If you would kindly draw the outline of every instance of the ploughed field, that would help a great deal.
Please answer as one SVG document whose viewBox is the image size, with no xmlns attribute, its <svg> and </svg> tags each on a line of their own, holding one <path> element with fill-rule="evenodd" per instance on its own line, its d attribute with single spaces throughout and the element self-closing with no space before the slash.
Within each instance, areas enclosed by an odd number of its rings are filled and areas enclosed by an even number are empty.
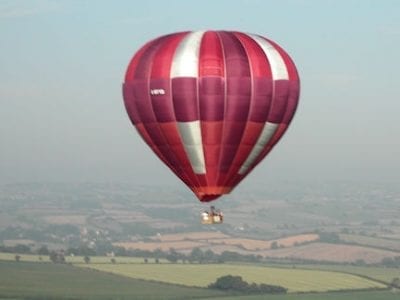
<svg viewBox="0 0 400 300">
<path fill-rule="evenodd" d="M 356 245 L 336 244 L 315 242 L 313 243 L 296 247 L 268 250 L 260 252 L 261 255 L 272 258 L 282 258 L 312 260 L 321 262 L 326 261 L 340 263 L 350 263 L 355 262 L 358 260 L 362 260 L 367 263 L 379 263 L 385 258 L 392 258 L 400 256 L 400 253 L 392 251 Z"/>
<path fill-rule="evenodd" d="M 353 235 L 339 235 L 353 244 L 327 243 L 319 241 L 319 235 L 312 233 L 299 234 L 272 240 L 264 240 L 240 238 L 229 236 L 219 232 L 192 232 L 188 233 L 160 235 L 152 237 L 150 241 L 124 242 L 118 242 L 113 245 L 128 249 L 136 249 L 152 251 L 159 249 L 163 251 L 167 251 L 172 248 L 179 252 L 187 254 L 194 248 L 199 248 L 203 250 L 211 250 L 215 253 L 220 254 L 225 251 L 230 251 L 242 254 L 249 254 L 258 255 L 271 258 L 288 259 L 312 260 L 318 262 L 353 263 L 362 260 L 367 263 L 379 263 L 385 258 L 393 258 L 400 255 L 400 251 L 396 250 L 400 245 L 400 241 L 385 239 L 381 239 L 356 236 L 358 238 L 352 241 Z M 387 243 L 383 243 L 378 247 L 380 239 Z"/>
<path fill-rule="evenodd" d="M 191 233 L 174 234 L 170 234 L 152 237 L 152 241 L 124 242 L 120 242 L 114 243 L 114 246 L 123 247 L 129 249 L 137 249 L 153 251 L 157 249 L 166 250 L 173 248 L 179 251 L 184 251 L 196 247 L 210 249 L 217 253 L 224 251 L 237 251 L 249 254 L 256 251 L 266 250 L 271 249 L 272 245 L 275 244 L 281 247 L 292 247 L 303 243 L 312 242 L 318 240 L 319 236 L 316 234 L 311 233 L 295 235 L 287 237 L 271 240 L 263 240 L 239 238 L 229 236 L 219 232 L 189 232 Z"/>
</svg>

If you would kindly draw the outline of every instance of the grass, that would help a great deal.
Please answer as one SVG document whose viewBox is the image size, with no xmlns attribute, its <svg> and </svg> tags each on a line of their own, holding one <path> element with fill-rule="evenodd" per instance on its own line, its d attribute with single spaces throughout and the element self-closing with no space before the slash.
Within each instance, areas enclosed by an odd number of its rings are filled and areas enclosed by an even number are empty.
<svg viewBox="0 0 400 300">
<path fill-rule="evenodd" d="M 20 254 L 20 261 L 29 262 L 50 262 L 49 255 Z M 119 263 L 144 263 L 144 258 L 136 257 L 114 257 L 115 261 Z M 94 263 L 111 263 L 112 257 L 102 256 L 90 256 L 90 261 Z M 66 256 L 66 262 L 75 264 L 84 263 L 84 256 Z M 9 261 L 15 261 L 15 254 L 11 253 L 0 253 L 0 260 Z M 159 261 L 161 263 L 167 263 L 169 262 L 165 259 L 160 258 Z M 149 263 L 153 263 L 155 262 L 154 258 L 148 258 Z"/>
<path fill-rule="evenodd" d="M 122 300 L 145 299 L 180 299 L 203 298 L 215 296 L 227 295 L 218 291 L 196 288 L 192 288 L 133 279 L 83 268 L 79 268 L 69 265 L 61 264 L 26 262 L 14 262 L 0 261 L 0 299 L 6 298 L 19 299 L 75 299 L 97 300 L 116 299 Z"/>
<path fill-rule="evenodd" d="M 31 262 L 50 262 L 49 257 L 48 255 L 44 256 L 35 255 L 29 254 L 19 254 L 20 258 L 20 261 Z M 7 261 L 15 261 L 15 258 L 16 254 L 14 253 L 4 253 L 0 252 L 0 260 Z M 39 259 L 41 258 L 42 260 Z"/>
<path fill-rule="evenodd" d="M 349 273 L 367 277 L 372 278 L 379 281 L 390 283 L 392 279 L 397 277 L 400 278 L 400 268 L 375 267 L 365 266 L 340 265 L 327 265 L 311 264 L 309 265 L 298 265 L 295 267 L 300 268 L 313 269 L 320 270 L 324 270 L 340 272 Z"/>
<path fill-rule="evenodd" d="M 264 295 L 244 296 L 234 297 L 236 296 L 229 297 L 207 298 L 207 300 L 398 300 L 400 297 L 400 292 L 382 291 L 361 291 L 359 292 L 321 293 L 319 294 L 297 294 L 275 295 Z"/>
<path fill-rule="evenodd" d="M 355 243 L 355 244 L 368 246 L 382 249 L 386 249 L 394 251 L 400 251 L 400 240 L 387 239 L 383 238 L 366 236 L 361 235 L 347 234 L 340 234 L 339 236 L 341 240 L 342 240 L 346 242 Z M 399 255 L 400 257 L 400 252 Z"/>
<path fill-rule="evenodd" d="M 381 288 L 386 288 L 386 285 L 358 276 L 336 272 L 323 271 L 266 267 L 247 265 L 219 264 L 157 264 L 114 264 L 90 264 L 81 266 L 98 270 L 122 275 L 133 278 L 158 281 L 189 286 L 205 287 L 219 277 L 225 275 L 241 275 L 245 281 L 259 283 L 264 283 L 282 286 L 288 288 L 289 292 L 322 292 L 340 290 Z"/>
<path fill-rule="evenodd" d="M 102 263 L 94 264 L 78 264 L 80 268 L 63 264 L 28 262 L 0 261 L 0 299 L 15 300 L 30 299 L 34 300 L 45 299 L 78 299 L 95 300 L 117 299 L 121 300 L 130 299 L 189 299 L 193 298 L 213 300 L 259 300 L 263 299 L 278 300 L 399 300 L 400 295 L 387 290 L 381 291 L 374 290 L 357 292 L 353 291 L 297 294 L 292 292 L 323 291 L 349 289 L 382 288 L 386 286 L 370 280 L 356 276 L 339 272 L 359 273 L 366 277 L 365 270 L 369 271 L 375 277 L 385 276 L 385 268 L 377 268 L 346 266 L 322 265 L 310 265 L 305 267 L 334 270 L 334 272 L 298 269 L 227 264 L 215 265 L 185 264 L 143 264 L 141 259 L 129 264 L 109 264 L 109 259 L 98 257 L 98 262 L 103 259 Z M 289 288 L 291 294 L 279 295 L 232 296 L 216 291 L 179 285 L 165 284 L 159 282 L 140 280 L 139 278 L 196 286 L 204 286 L 218 277 L 227 274 L 240 275 L 247 281 L 262 282 L 281 285 Z M 398 273 L 391 273 L 389 281 Z M 399 269 L 390 269 L 390 272 L 399 272 Z M 25 258 L 35 259 L 34 255 Z M 101 273 L 95 270 L 107 271 Z M 112 273 L 124 275 L 120 276 Z"/>
<path fill-rule="evenodd" d="M 378 280 L 383 282 L 390 283 L 394 277 L 400 277 L 400 268 L 375 267 L 365 266 L 339 265 L 329 265 L 311 264 L 309 265 L 297 265 L 297 269 L 312 269 L 342 272 L 364 276 Z M 20 254 L 20 260 L 24 262 L 49 262 L 49 255 L 44 255 Z M 119 264 L 139 264 L 144 263 L 144 258 L 136 257 L 114 257 L 118 265 Z M 111 257 L 103 256 L 90 256 L 91 264 L 106 264 L 111 263 Z M 67 256 L 65 260 L 69 263 L 78 264 L 80 263 L 84 264 L 84 260 L 82 256 Z M 15 261 L 15 254 L 11 253 L 0 253 L 0 260 L 11 261 Z M 273 267 L 281 268 L 284 267 L 288 267 L 292 268 L 292 265 L 289 266 L 285 265 L 273 265 Z M 160 264 L 170 263 L 165 259 L 159 259 Z M 149 265 L 150 264 L 155 262 L 153 258 L 148 258 Z"/>
<path fill-rule="evenodd" d="M 144 263 L 144 258 L 138 257 L 113 257 L 117 263 L 124 264 L 137 264 Z M 91 263 L 102 264 L 106 264 L 111 263 L 111 261 L 112 257 L 102 256 L 92 256 L 90 257 L 90 261 Z M 75 264 L 80 263 L 84 263 L 84 257 L 80 256 L 75 256 L 73 257 L 69 256 L 65 258 L 67 262 Z M 169 263 L 166 259 L 160 258 L 159 261 L 161 263 Z M 153 258 L 148 258 L 148 263 L 155 263 L 155 259 Z"/>
</svg>

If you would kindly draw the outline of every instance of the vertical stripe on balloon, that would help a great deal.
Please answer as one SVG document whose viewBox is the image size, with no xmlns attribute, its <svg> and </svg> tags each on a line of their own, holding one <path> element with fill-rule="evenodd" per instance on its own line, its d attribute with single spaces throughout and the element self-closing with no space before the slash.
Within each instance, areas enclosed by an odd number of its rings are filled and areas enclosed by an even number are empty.
<svg viewBox="0 0 400 300">
<path fill-rule="evenodd" d="M 287 80 L 289 79 L 288 75 L 288 71 L 285 63 L 282 57 L 276 48 L 270 43 L 266 40 L 257 35 L 249 34 L 249 36 L 255 40 L 257 42 L 264 52 L 271 66 L 271 68 L 273 80 L 281 80 L 279 79 Z"/>
<path fill-rule="evenodd" d="M 257 141 L 249 155 L 241 167 L 239 171 L 239 174 L 243 174 L 250 168 L 253 163 L 257 158 L 268 143 L 275 132 L 277 127 L 278 127 L 278 124 L 275 124 L 267 122 L 266 123 L 260 135 L 257 140 Z"/>
<path fill-rule="evenodd" d="M 272 97 L 272 102 L 270 105 L 268 119 L 264 126 L 263 130 L 249 155 L 239 170 L 238 174 L 242 175 L 245 174 L 254 163 L 263 151 L 273 137 L 278 125 L 282 121 L 285 112 L 286 104 L 289 92 L 287 88 L 289 76 L 286 64 L 280 53 L 278 51 L 273 45 L 266 40 L 256 35 L 248 35 L 261 47 L 271 68 L 273 84 Z"/>
<path fill-rule="evenodd" d="M 189 34 L 181 41 L 176 50 L 173 58 L 170 75 L 172 82 L 172 94 L 178 127 L 186 153 L 190 161 L 193 171 L 197 174 L 205 174 L 206 170 L 203 147 L 198 108 L 198 86 L 197 79 L 199 71 L 199 56 L 201 40 L 204 33 L 203 31 L 197 31 Z"/>
<path fill-rule="evenodd" d="M 251 70 L 249 60 L 246 51 L 238 38 L 233 33 L 222 31 L 218 33 L 223 46 L 223 50 L 225 63 L 225 80 L 226 84 L 224 113 L 221 146 L 218 170 L 219 172 L 218 185 L 223 185 L 239 148 L 242 137 L 246 127 L 250 106 L 250 100 L 252 96 L 252 91 Z"/>
</svg>

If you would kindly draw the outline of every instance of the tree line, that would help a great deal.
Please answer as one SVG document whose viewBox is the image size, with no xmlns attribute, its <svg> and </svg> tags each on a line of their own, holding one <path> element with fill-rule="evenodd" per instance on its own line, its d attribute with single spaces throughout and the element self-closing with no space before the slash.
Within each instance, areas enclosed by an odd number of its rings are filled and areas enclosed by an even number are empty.
<svg viewBox="0 0 400 300">
<path fill-rule="evenodd" d="M 46 246 L 44 245 L 37 249 L 33 249 L 26 245 L 18 245 L 13 247 L 7 246 L 0 246 L 0 252 L 20 254 L 36 254 L 42 256 L 49 256 L 51 261 L 56 262 L 65 262 L 65 256 L 81 256 L 85 257 L 109 255 L 111 257 L 116 261 L 115 257 L 139 257 L 147 259 L 152 258 L 156 260 L 165 259 L 173 263 L 181 262 L 186 263 L 223 263 L 228 261 L 249 262 L 261 262 L 264 258 L 260 255 L 246 255 L 230 251 L 225 251 L 220 254 L 215 253 L 211 250 L 203 250 L 199 248 L 193 248 L 191 252 L 187 254 L 179 252 L 172 248 L 167 251 L 162 251 L 160 248 L 153 251 L 136 249 L 127 249 L 120 247 L 113 247 L 111 251 L 107 253 L 99 253 L 94 249 L 83 245 L 79 247 L 74 247 L 65 249 L 51 250 Z"/>
<path fill-rule="evenodd" d="M 249 284 L 248 282 L 244 281 L 242 277 L 240 276 L 227 275 L 217 278 L 216 282 L 209 284 L 208 288 L 221 290 L 228 291 L 235 291 L 244 293 L 249 294 L 266 294 L 264 293 L 273 294 L 282 294 L 287 293 L 287 288 L 281 287 L 283 286 L 264 284 L 259 284 L 253 283 Z"/>
<path fill-rule="evenodd" d="M 80 256 L 85 257 L 110 255 L 112 257 L 116 257 L 120 256 L 125 257 L 139 257 L 148 259 L 153 258 L 156 262 L 160 259 L 165 259 L 173 263 L 181 262 L 184 263 L 213 263 L 236 262 L 244 262 L 257 263 L 270 261 L 275 263 L 296 264 L 338 264 L 338 262 L 322 261 L 294 258 L 289 259 L 283 258 L 265 258 L 261 255 L 247 254 L 242 254 L 230 251 L 225 251 L 219 254 L 215 253 L 211 250 L 203 250 L 199 248 L 194 248 L 190 253 L 186 254 L 179 252 L 172 248 L 166 251 L 159 249 L 153 251 L 137 249 L 127 249 L 120 247 L 114 247 L 108 248 L 109 252 L 103 251 L 99 251 L 84 245 L 77 247 L 72 247 L 55 251 L 49 249 L 44 245 L 39 248 L 32 248 L 26 245 L 6 246 L 0 244 L 0 252 L 19 254 L 35 254 L 43 256 L 50 256 L 51 252 L 54 258 L 54 253 L 62 254 L 64 256 Z M 383 258 L 381 262 L 370 265 L 400 268 L 400 255 L 392 258 L 390 257 Z M 347 262 L 342 264 L 348 264 L 361 266 L 368 265 L 364 260 L 360 259 L 351 263 Z M 62 259 L 54 259 L 58 262 L 62 262 Z M 90 258 L 85 260 L 90 262 Z M 114 258 L 114 264 L 117 260 Z"/>
</svg>

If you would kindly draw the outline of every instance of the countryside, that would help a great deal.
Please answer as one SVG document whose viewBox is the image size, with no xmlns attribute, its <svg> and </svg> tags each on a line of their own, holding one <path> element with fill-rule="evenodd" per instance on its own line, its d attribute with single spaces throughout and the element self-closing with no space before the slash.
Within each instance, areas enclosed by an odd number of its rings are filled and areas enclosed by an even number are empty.
<svg viewBox="0 0 400 300">
<path fill-rule="evenodd" d="M 0 0 L 0 300 L 400 300 L 400 58 L 400 0 L 268 0 L 136 0 Z"/>
<path fill-rule="evenodd" d="M 8 197 L 3 197 L 2 218 L 4 229 L 0 233 L 2 240 L 0 258 L 1 271 L 0 299 L 71 299 L 151 299 L 180 299 L 264 299 L 265 294 L 213 289 L 209 286 L 225 276 L 239 276 L 248 284 L 280 286 L 286 290 L 285 295 L 269 294 L 270 299 L 355 299 L 396 299 L 399 295 L 400 261 L 399 240 L 396 235 L 400 231 L 395 214 L 383 221 L 378 217 L 384 212 L 375 210 L 376 223 L 364 223 L 362 212 L 351 223 L 343 217 L 342 223 L 330 222 L 328 213 L 323 214 L 330 202 L 319 206 L 314 211 L 315 215 L 324 215 L 326 219 L 323 224 L 319 221 L 292 226 L 284 217 L 273 226 L 268 225 L 270 218 L 264 215 L 273 216 L 284 202 L 287 208 L 298 204 L 285 201 L 263 202 L 264 207 L 274 204 L 268 211 L 261 214 L 246 210 L 239 201 L 233 203 L 232 208 L 227 210 L 229 215 L 242 214 L 236 216 L 238 228 L 226 224 L 216 227 L 210 227 L 193 224 L 192 220 L 187 220 L 187 215 L 195 216 L 190 205 L 177 197 L 169 200 L 177 213 L 154 201 L 147 206 L 142 203 L 128 202 L 115 195 L 112 189 L 98 191 L 100 186 L 81 186 L 77 190 L 84 190 L 86 199 L 77 206 L 57 186 L 47 185 L 48 195 L 40 193 L 41 186 L 2 186 Z M 32 196 L 37 189 L 36 201 L 26 200 L 17 190 L 29 190 Z M 258 207 L 257 194 L 248 193 L 254 207 Z M 101 192 L 106 196 L 99 202 L 95 202 L 93 197 Z M 245 224 L 250 219 L 264 231 L 251 230 L 255 225 Z M 309 207 L 305 204 L 297 214 L 308 214 Z M 135 192 L 141 189 L 133 186 L 129 189 Z M 142 197 L 152 197 L 146 192 L 142 192 Z M 351 210 L 353 204 L 342 203 Z M 58 205 L 64 205 L 63 210 L 57 210 Z M 31 218 L 20 218 L 28 214 Z M 369 203 L 360 199 L 360 203 Z"/>
</svg>

